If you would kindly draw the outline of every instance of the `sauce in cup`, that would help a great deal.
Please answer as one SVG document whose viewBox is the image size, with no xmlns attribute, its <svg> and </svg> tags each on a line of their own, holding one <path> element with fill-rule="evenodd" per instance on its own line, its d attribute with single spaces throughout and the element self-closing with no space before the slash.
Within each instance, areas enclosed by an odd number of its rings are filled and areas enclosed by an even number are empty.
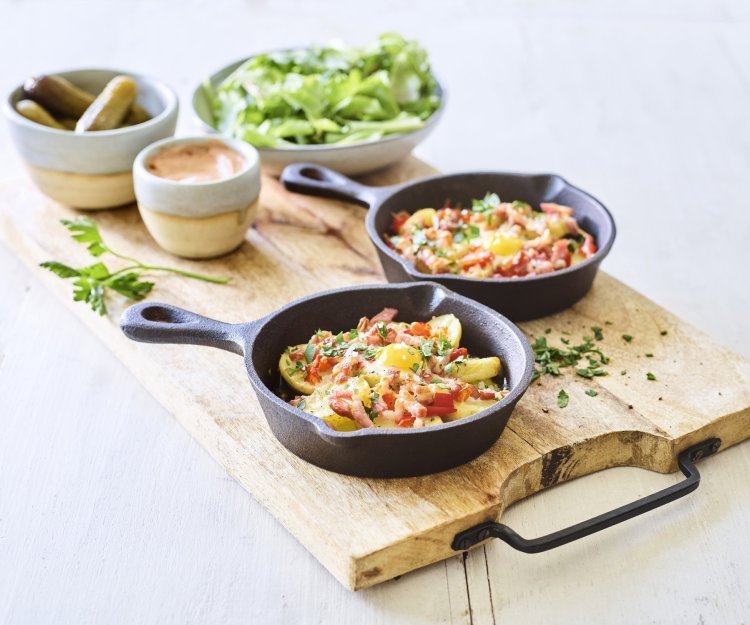
<svg viewBox="0 0 750 625">
<path fill-rule="evenodd" d="M 189 184 L 211 182 L 231 177 L 246 168 L 247 163 L 244 157 L 221 141 L 213 140 L 197 143 L 188 143 L 169 146 L 156 153 L 147 163 L 147 168 L 150 173 L 163 178 Z"/>
</svg>

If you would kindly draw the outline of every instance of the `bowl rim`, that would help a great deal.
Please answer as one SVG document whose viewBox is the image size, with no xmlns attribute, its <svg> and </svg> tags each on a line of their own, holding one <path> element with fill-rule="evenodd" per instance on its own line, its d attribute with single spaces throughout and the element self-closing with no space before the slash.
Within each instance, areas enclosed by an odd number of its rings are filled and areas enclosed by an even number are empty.
<svg viewBox="0 0 750 625">
<path fill-rule="evenodd" d="M 47 132 L 55 135 L 69 137 L 108 137 L 125 135 L 155 126 L 172 115 L 179 105 L 179 99 L 174 89 L 165 82 L 150 76 L 134 72 L 121 71 L 114 68 L 92 67 L 59 70 L 45 73 L 49 75 L 65 75 L 87 72 L 112 72 L 116 75 L 126 75 L 143 82 L 147 83 L 166 97 L 164 108 L 160 113 L 148 120 L 134 125 L 115 129 L 77 133 L 75 131 L 52 128 L 29 120 L 15 110 L 13 99 L 17 92 L 23 93 L 24 83 L 20 83 L 11 89 L 3 100 L 3 110 L 9 121 L 42 132 Z"/>
<path fill-rule="evenodd" d="M 295 154 L 301 152 L 311 153 L 316 152 L 340 151 L 367 146 L 377 146 L 394 141 L 400 140 L 432 129 L 444 112 L 448 98 L 446 85 L 430 65 L 430 71 L 436 83 L 436 92 L 439 102 L 438 106 L 425 121 L 421 127 L 407 132 L 393 133 L 372 141 L 362 141 L 343 145 L 329 144 L 314 144 L 306 145 L 273 147 L 269 146 L 263 147 L 253 146 L 261 153 Z M 213 84 L 215 76 L 231 67 L 235 69 L 247 61 L 260 55 L 308 49 L 314 46 L 294 46 L 262 51 L 253 54 L 225 65 L 210 74 L 193 89 L 191 99 L 191 111 L 193 116 L 204 130 L 210 133 L 225 136 L 203 119 L 196 110 L 195 103 L 197 95 L 202 91 L 206 82 Z"/>
<path fill-rule="evenodd" d="M 260 169 L 260 157 L 255 147 L 238 139 L 223 136 L 201 135 L 186 135 L 167 137 L 150 144 L 143 148 L 136 156 L 133 163 L 133 173 L 145 176 L 150 184 L 159 184 L 169 187 L 187 189 L 209 188 L 226 183 L 248 175 L 259 175 Z M 243 156 L 246 164 L 242 169 L 230 176 L 215 180 L 198 182 L 185 182 L 158 176 L 149 171 L 146 165 L 146 160 L 172 144 L 182 144 L 194 142 L 205 143 L 210 141 L 217 141 L 238 152 Z"/>
<path fill-rule="evenodd" d="M 524 283 L 558 279 L 562 276 L 579 271 L 590 265 L 601 263 L 611 250 L 617 235 L 616 223 L 612 214 L 603 203 L 590 193 L 575 185 L 559 174 L 549 173 L 534 174 L 488 170 L 479 170 L 435 175 L 419 178 L 397 186 L 391 193 L 379 199 L 368 210 L 365 219 L 366 230 L 377 251 L 386 255 L 399 263 L 408 275 L 418 281 L 434 281 L 445 284 L 450 289 L 453 283 L 463 284 L 468 283 L 488 285 L 498 283 Z M 600 211 L 603 221 L 607 222 L 612 230 L 602 246 L 597 240 L 597 251 L 590 257 L 577 264 L 547 273 L 519 277 L 477 278 L 455 274 L 429 274 L 418 271 L 414 265 L 387 245 L 383 239 L 383 233 L 379 233 L 375 225 L 375 220 L 382 206 L 401 191 L 419 183 L 430 182 L 451 177 L 463 177 L 469 175 L 501 175 L 517 178 L 545 178 L 559 181 L 564 189 L 572 190 L 581 194 Z"/>
</svg>

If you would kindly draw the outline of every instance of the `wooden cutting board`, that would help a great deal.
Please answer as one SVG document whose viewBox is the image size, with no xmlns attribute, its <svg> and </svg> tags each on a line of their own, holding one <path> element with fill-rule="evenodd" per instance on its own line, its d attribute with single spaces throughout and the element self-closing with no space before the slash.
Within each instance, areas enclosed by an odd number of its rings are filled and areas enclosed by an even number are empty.
<svg viewBox="0 0 750 625">
<path fill-rule="evenodd" d="M 500 440 L 486 454 L 461 467 L 431 476 L 403 479 L 364 479 L 336 475 L 303 462 L 280 445 L 268 429 L 238 356 L 201 347 L 145 345 L 127 341 L 116 326 L 125 301 L 111 298 L 109 317 L 99 317 L 85 306 L 71 301 L 71 285 L 36 267 L 41 260 L 54 259 L 71 264 L 90 262 L 81 245 L 74 243 L 57 220 L 77 214 L 44 198 L 23 178 L 0 185 L 1 231 L 6 244 L 101 338 L 184 427 L 342 583 L 352 590 L 367 587 L 455 554 L 450 546 L 454 534 L 484 520 L 497 520 L 511 503 L 559 482 L 613 466 L 630 465 L 667 473 L 677 470 L 675 458 L 681 450 L 708 437 L 720 437 L 723 449 L 750 436 L 750 363 L 608 275 L 601 273 L 589 295 L 572 309 L 549 318 L 521 324 L 528 337 L 546 335 L 551 344 L 559 344 L 561 336 L 578 342 L 595 324 L 603 328 L 602 350 L 611 357 L 610 375 L 589 381 L 569 373 L 535 382 L 519 404 Z M 230 286 L 219 286 L 171 276 L 159 276 L 151 299 L 169 302 L 224 321 L 237 322 L 259 317 L 291 300 L 325 288 L 384 281 L 376 255 L 363 227 L 363 209 L 343 202 L 288 194 L 275 179 L 264 177 L 259 217 L 239 251 L 221 259 L 199 262 L 176 259 L 161 251 L 145 230 L 134 207 L 92 214 L 112 248 L 153 264 L 168 264 L 233 278 Z M 424 163 L 411 159 L 366 180 L 375 184 L 393 183 L 434 172 Z M 559 409 L 556 397 L 561 388 L 571 396 L 568 407 Z M 363 315 L 376 313 L 363 302 Z M 599 392 L 594 398 L 584 394 L 588 388 Z"/>
</svg>

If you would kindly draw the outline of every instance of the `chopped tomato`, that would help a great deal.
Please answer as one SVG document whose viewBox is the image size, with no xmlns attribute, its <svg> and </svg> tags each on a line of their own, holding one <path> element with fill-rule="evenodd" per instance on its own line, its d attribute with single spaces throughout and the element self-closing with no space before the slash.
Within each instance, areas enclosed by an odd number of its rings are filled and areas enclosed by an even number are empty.
<svg viewBox="0 0 750 625">
<path fill-rule="evenodd" d="M 399 233 L 401 228 L 408 219 L 410 214 L 403 212 L 394 213 L 392 216 L 391 231 Z"/>
<path fill-rule="evenodd" d="M 318 372 L 323 372 L 327 371 L 331 369 L 335 363 L 334 359 L 318 354 L 315 358 L 312 364 L 316 368 Z"/>
<path fill-rule="evenodd" d="M 494 399 L 495 399 L 496 395 L 494 391 L 488 389 L 484 389 L 484 390 L 479 391 L 479 399 L 485 400 Z"/>
<path fill-rule="evenodd" d="M 594 255 L 597 250 L 596 245 L 592 236 L 586 233 L 584 242 L 581 248 L 581 253 L 588 258 Z"/>
<path fill-rule="evenodd" d="M 386 405 L 387 405 L 388 409 L 393 410 L 395 405 L 396 395 L 391 391 L 386 391 L 388 392 L 382 393 L 381 398 Z"/>
<path fill-rule="evenodd" d="M 410 324 L 409 329 L 412 335 L 418 336 L 429 337 L 431 333 L 431 329 L 428 323 L 419 322 L 415 322 Z"/>
<path fill-rule="evenodd" d="M 475 388 L 471 385 L 467 385 L 462 387 L 457 387 L 455 391 L 451 394 L 455 402 L 462 402 L 472 395 L 472 389 Z"/>
<path fill-rule="evenodd" d="M 468 357 L 468 350 L 464 347 L 460 347 L 462 348 L 457 348 L 453 350 L 450 356 L 450 360 L 451 362 L 461 357 Z"/>
<path fill-rule="evenodd" d="M 311 364 L 307 366 L 305 380 L 313 384 L 318 384 L 321 378 L 318 373 L 317 368 L 313 365 L 315 364 Z"/>
<path fill-rule="evenodd" d="M 414 417 L 406 416 L 405 416 L 396 422 L 401 427 L 408 427 L 412 425 L 414 423 L 415 419 Z"/>
</svg>

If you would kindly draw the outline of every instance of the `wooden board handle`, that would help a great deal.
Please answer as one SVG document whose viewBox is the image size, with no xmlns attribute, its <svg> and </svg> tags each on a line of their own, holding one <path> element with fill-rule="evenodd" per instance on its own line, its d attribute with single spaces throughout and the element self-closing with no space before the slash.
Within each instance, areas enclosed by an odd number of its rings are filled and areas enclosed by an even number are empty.
<svg viewBox="0 0 750 625">
<path fill-rule="evenodd" d="M 451 546 L 456 551 L 466 550 L 489 538 L 499 538 L 515 549 L 527 553 L 541 553 L 569 543 L 620 523 L 682 497 L 696 490 L 700 482 L 700 474 L 695 465 L 695 461 L 716 453 L 722 444 L 719 438 L 712 438 L 695 445 L 679 454 L 678 464 L 686 479 L 679 483 L 593 518 L 550 534 L 534 539 L 525 539 L 505 524 L 489 522 L 479 524 L 456 535 Z"/>
<path fill-rule="evenodd" d="M 244 355 L 244 347 L 248 332 L 253 333 L 257 322 L 241 324 L 230 324 L 211 319 L 172 305 L 161 303 L 143 302 L 130 307 L 124 312 L 120 321 L 120 328 L 127 337 L 138 342 L 155 343 L 189 344 L 215 347 L 241 355 Z"/>
</svg>

